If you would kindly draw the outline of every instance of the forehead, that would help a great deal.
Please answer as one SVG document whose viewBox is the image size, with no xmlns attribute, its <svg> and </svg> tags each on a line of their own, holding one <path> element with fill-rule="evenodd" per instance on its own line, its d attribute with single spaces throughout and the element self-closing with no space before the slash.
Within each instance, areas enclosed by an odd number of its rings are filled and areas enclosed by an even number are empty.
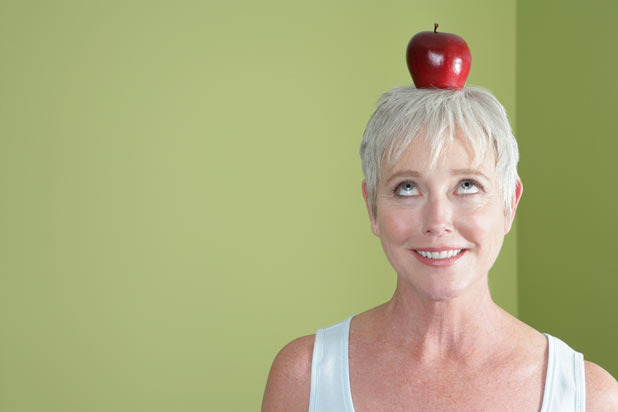
<svg viewBox="0 0 618 412">
<path fill-rule="evenodd" d="M 477 170 L 482 172 L 489 177 L 495 176 L 495 168 L 496 164 L 493 149 L 482 153 L 475 153 L 470 143 L 466 140 L 456 136 L 452 141 L 447 141 L 437 148 L 433 150 L 429 142 L 425 138 L 419 137 L 413 140 L 403 152 L 401 156 L 384 171 L 387 176 L 398 172 L 402 170 L 412 170 L 417 171 L 423 174 L 428 173 L 434 173 L 443 170 L 459 170 L 468 169 Z"/>
</svg>

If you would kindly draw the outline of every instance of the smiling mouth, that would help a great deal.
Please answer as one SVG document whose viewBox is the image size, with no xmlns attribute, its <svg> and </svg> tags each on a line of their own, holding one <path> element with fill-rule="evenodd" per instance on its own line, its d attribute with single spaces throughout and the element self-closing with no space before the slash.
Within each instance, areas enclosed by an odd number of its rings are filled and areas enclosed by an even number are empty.
<svg viewBox="0 0 618 412">
<path fill-rule="evenodd" d="M 460 254 L 465 249 L 453 249 L 451 250 L 445 250 L 438 252 L 427 251 L 419 250 L 413 250 L 418 254 L 426 258 L 433 259 L 444 259 L 451 258 Z"/>
<path fill-rule="evenodd" d="M 436 251 L 411 249 L 411 251 L 416 258 L 425 265 L 436 268 L 443 267 L 449 267 L 454 264 L 463 256 L 464 256 L 468 249 L 449 249 Z"/>
</svg>

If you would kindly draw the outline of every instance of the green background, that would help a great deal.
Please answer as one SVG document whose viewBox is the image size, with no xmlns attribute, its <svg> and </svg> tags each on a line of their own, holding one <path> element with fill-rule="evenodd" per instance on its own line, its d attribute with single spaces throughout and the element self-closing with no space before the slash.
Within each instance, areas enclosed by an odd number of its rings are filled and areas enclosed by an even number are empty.
<svg viewBox="0 0 618 412">
<path fill-rule="evenodd" d="M 618 123 L 618 57 L 616 51 L 618 3 L 605 1 L 577 2 L 537 1 L 519 1 L 517 33 L 517 128 L 521 154 L 520 172 L 525 188 L 518 218 L 518 255 L 519 312 L 520 318 L 538 329 L 560 337 L 588 359 L 601 365 L 616 377 L 618 373 L 618 214 Z"/>
<path fill-rule="evenodd" d="M 491 275 L 492 294 L 498 303 L 534 326 L 559 336 L 616 375 L 618 371 L 616 319 L 618 304 L 611 298 L 618 284 L 613 256 L 618 220 L 612 213 L 618 203 L 613 116 L 616 98 L 616 59 L 610 52 L 617 34 L 610 21 L 618 9 L 522 1 L 313 2 L 99 1 L 1 1 L 0 10 L 0 411 L 149 411 L 258 410 L 272 357 L 286 342 L 388 300 L 396 279 L 370 229 L 360 191 L 361 174 L 358 148 L 362 132 L 380 94 L 395 86 L 411 83 L 403 57 L 408 39 L 417 31 L 430 30 L 437 19 L 443 31 L 461 34 L 472 47 L 473 63 L 469 82 L 492 90 L 507 108 L 520 143 L 525 190 L 518 217 Z"/>
</svg>

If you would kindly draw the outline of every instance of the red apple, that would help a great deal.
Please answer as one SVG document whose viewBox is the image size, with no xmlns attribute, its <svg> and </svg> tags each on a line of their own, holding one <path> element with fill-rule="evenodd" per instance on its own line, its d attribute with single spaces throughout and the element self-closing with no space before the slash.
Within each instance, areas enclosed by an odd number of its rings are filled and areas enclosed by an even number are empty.
<svg viewBox="0 0 618 412">
<path fill-rule="evenodd" d="M 425 31 L 415 34 L 411 39 L 408 45 L 406 55 L 407 64 L 416 88 L 432 88 L 459 89 L 463 88 L 470 70 L 471 62 L 471 56 L 469 48 L 465 41 L 460 36 L 450 33 L 437 33 L 438 24 L 435 23 L 434 31 Z"/>
</svg>

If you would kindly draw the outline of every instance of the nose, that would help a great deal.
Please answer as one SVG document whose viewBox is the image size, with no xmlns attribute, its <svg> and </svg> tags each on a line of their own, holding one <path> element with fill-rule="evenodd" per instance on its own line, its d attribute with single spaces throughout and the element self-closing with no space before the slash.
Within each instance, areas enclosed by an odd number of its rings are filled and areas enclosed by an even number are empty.
<svg viewBox="0 0 618 412">
<path fill-rule="evenodd" d="M 440 236 L 451 233 L 453 231 L 452 220 L 452 211 L 447 199 L 437 196 L 433 198 L 429 198 L 424 206 L 423 217 L 422 231 L 424 235 Z"/>
</svg>

